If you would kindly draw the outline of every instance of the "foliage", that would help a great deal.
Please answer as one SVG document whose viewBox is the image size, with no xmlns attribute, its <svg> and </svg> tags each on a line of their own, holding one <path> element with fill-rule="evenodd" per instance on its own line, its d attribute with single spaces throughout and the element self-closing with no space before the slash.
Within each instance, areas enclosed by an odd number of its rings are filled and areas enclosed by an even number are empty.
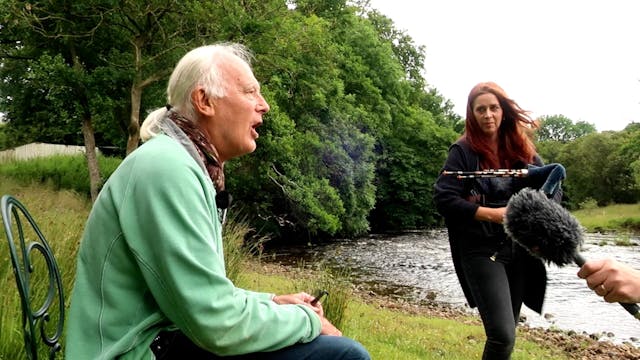
<svg viewBox="0 0 640 360">
<path fill-rule="evenodd" d="M 341 330 L 344 326 L 348 318 L 348 307 L 354 294 L 350 283 L 351 279 L 347 270 L 337 268 L 333 268 L 325 264 L 318 264 L 314 269 L 314 276 L 300 280 L 299 288 L 304 289 L 311 294 L 315 293 L 318 290 L 325 290 L 328 294 L 321 302 L 325 316 L 335 326 Z M 304 267 L 303 263 L 300 267 Z"/>
<path fill-rule="evenodd" d="M 565 144 L 559 141 L 547 140 L 548 141 L 537 142 L 536 145 L 538 153 L 545 163 L 551 163 L 558 162 L 558 158 L 560 154 L 563 150 Z"/>
<path fill-rule="evenodd" d="M 0 151 L 10 148 L 10 138 L 7 134 L 7 128 L 5 124 L 0 121 Z"/>
<path fill-rule="evenodd" d="M 592 198 L 586 198 L 585 200 L 579 203 L 579 209 L 586 210 L 592 209 L 596 209 L 598 206 L 596 200 Z"/>
<path fill-rule="evenodd" d="M 626 134 L 625 141 L 621 142 L 619 148 L 619 156 L 627 160 L 627 161 L 631 176 L 636 188 L 640 188 L 640 124 L 631 125 L 626 127 L 623 133 Z"/>
<path fill-rule="evenodd" d="M 455 139 L 458 135 L 447 129 L 439 129 L 430 123 L 430 117 L 428 113 L 421 116 L 411 116 L 412 121 L 400 122 L 394 128 L 392 134 L 383 145 L 384 149 L 384 154 L 378 165 L 378 185 L 380 189 L 375 209 L 371 213 L 371 221 L 375 230 L 416 228 L 436 225 L 437 214 L 432 203 L 433 186 L 447 155 L 447 148 Z"/>
<path fill-rule="evenodd" d="M 567 177 L 565 187 L 570 198 L 570 205 L 574 207 L 589 198 L 594 199 L 600 206 L 612 203 L 627 203 L 637 201 L 639 195 L 623 145 L 627 143 L 628 133 L 604 132 L 591 134 L 580 138 L 563 147 L 557 161 L 563 164 L 567 171 Z"/>
<path fill-rule="evenodd" d="M 423 90 L 425 80 L 421 77 L 424 55 L 421 49 L 415 47 L 410 37 L 394 28 L 390 20 L 372 11 L 362 18 L 341 0 L 323 4 L 312 2 L 296 2 L 296 11 L 287 10 L 263 23 L 261 14 L 253 16 L 253 26 L 261 28 L 262 33 L 249 33 L 245 38 L 257 54 L 256 73 L 262 79 L 265 96 L 271 105 L 271 112 L 266 116 L 256 154 L 232 161 L 228 166 L 227 186 L 238 200 L 245 204 L 252 204 L 262 223 L 255 227 L 283 238 L 338 236 L 349 237 L 363 234 L 370 230 L 370 211 L 381 201 L 398 209 L 393 216 L 409 219 L 406 224 L 412 227 L 427 226 L 434 223 L 434 208 L 431 203 L 431 183 L 443 161 L 441 148 L 446 148 L 451 137 L 443 136 L 440 127 L 455 121 L 447 121 L 451 113 L 441 107 L 445 100 Z M 403 166 L 403 154 L 417 154 L 410 167 L 415 171 L 406 175 L 401 190 L 407 194 L 402 202 L 385 186 L 392 183 L 386 177 L 392 172 L 378 171 L 383 167 L 399 174 Z M 402 145 L 394 126 L 405 129 L 401 136 L 413 136 L 413 142 Z M 412 184 L 420 184 L 419 196 L 409 196 Z M 392 208 L 383 206 L 382 218 Z M 279 10 L 274 6 L 269 9 L 274 13 Z M 398 146 L 385 146 L 389 142 Z"/>
<path fill-rule="evenodd" d="M 579 121 L 574 124 L 572 120 L 562 115 L 551 115 L 540 117 L 541 125 L 537 132 L 537 137 L 539 141 L 557 141 L 565 143 L 596 132 L 595 125 L 583 121 Z"/>
<path fill-rule="evenodd" d="M 427 83 L 423 73 L 428 64 L 424 46 L 417 46 L 409 34 L 396 28 L 392 20 L 371 8 L 367 0 L 296 1 L 266 0 L 203 2 L 199 1 L 151 0 L 146 2 L 97 0 L 59 2 L 4 0 L 0 12 L 3 22 L 0 38 L 0 109 L 7 123 L 0 126 L 0 147 L 5 148 L 33 141 L 73 144 L 82 143 L 132 150 L 136 146 L 140 115 L 165 103 L 163 85 L 174 63 L 186 50 L 202 44 L 224 41 L 245 43 L 255 54 L 254 69 L 272 109 L 265 117 L 256 153 L 226 163 L 228 189 L 233 193 L 236 204 L 245 210 L 251 227 L 261 234 L 290 241 L 332 237 L 355 237 L 369 232 L 427 227 L 439 224 L 439 217 L 431 200 L 432 187 L 446 156 L 446 149 L 463 130 L 463 119 L 453 112 L 453 104 Z M 574 122 L 562 115 L 543 116 L 537 136 L 538 151 L 546 162 L 560 162 L 568 169 L 564 189 L 572 208 L 591 198 L 600 205 L 640 200 L 640 125 L 631 123 L 622 133 L 596 133 L 593 124 Z M 42 163 L 34 174 L 16 168 L 15 175 L 25 178 L 50 174 L 52 184 L 86 193 L 86 171 L 81 171 L 81 164 L 67 165 L 64 160 L 56 160 L 74 170 L 68 174 L 81 174 L 75 179 Z M 97 165 L 90 172 L 90 192 L 98 189 L 106 174 L 99 175 Z"/>
</svg>

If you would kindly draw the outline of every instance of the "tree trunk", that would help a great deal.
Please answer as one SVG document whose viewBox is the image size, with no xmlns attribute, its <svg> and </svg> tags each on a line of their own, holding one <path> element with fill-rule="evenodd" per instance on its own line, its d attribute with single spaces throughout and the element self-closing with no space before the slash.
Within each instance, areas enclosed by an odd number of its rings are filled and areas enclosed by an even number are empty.
<svg viewBox="0 0 640 360">
<path fill-rule="evenodd" d="M 95 143 L 94 131 L 92 125 L 90 116 L 84 116 L 82 123 L 82 130 L 85 147 L 85 151 L 89 173 L 90 185 L 90 191 L 92 202 L 96 201 L 101 185 L 101 181 Z"/>
<path fill-rule="evenodd" d="M 140 133 L 139 135 L 140 125 L 140 112 L 141 104 L 142 88 L 137 81 L 134 81 L 131 88 L 131 109 L 130 122 L 128 128 L 128 137 L 126 153 L 127 155 L 133 151 L 138 147 L 140 139 Z"/>
<path fill-rule="evenodd" d="M 92 119 L 91 112 L 86 89 L 83 83 L 79 82 L 75 86 L 76 95 L 82 109 L 82 131 L 85 148 L 85 152 L 89 174 L 90 186 L 90 193 L 92 202 L 96 201 L 101 184 L 101 181 L 96 151 L 96 144 L 94 130 L 92 124 Z M 83 66 L 77 55 L 74 43 L 70 41 L 69 48 L 71 56 L 73 69 L 80 73 L 85 72 Z"/>
</svg>

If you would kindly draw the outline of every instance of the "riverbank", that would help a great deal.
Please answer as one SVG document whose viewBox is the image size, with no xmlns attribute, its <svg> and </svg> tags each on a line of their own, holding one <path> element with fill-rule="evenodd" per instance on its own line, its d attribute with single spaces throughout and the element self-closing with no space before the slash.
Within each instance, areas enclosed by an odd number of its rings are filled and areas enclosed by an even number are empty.
<svg viewBox="0 0 640 360">
<path fill-rule="evenodd" d="M 518 329 L 518 337 L 538 344 L 544 348 L 550 349 L 554 353 L 561 354 L 568 359 L 593 360 L 603 360 L 614 359 L 625 360 L 640 359 L 640 349 L 628 344 L 622 344 L 618 345 L 610 342 L 597 340 L 597 336 L 557 330 L 537 328 L 521 325 Z M 412 315 L 431 318 L 437 318 L 451 320 L 480 328 L 482 326 L 479 318 L 462 309 L 427 300 L 419 302 L 412 302 L 386 296 L 380 296 L 360 287 L 355 287 L 354 292 L 359 299 L 375 308 L 389 310 L 405 315 Z M 249 264 L 251 270 L 270 276 L 281 276 L 292 279 L 298 279 L 302 277 L 312 277 L 314 272 L 301 268 L 261 262 Z"/>
</svg>

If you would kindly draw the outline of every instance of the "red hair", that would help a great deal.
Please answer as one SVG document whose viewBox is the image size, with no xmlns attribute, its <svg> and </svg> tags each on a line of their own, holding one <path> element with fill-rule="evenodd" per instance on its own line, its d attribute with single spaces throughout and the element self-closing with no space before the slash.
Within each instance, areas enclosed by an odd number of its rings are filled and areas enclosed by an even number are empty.
<svg viewBox="0 0 640 360">
<path fill-rule="evenodd" d="M 527 133 L 537 127 L 533 120 L 529 117 L 528 112 L 524 110 L 514 101 L 506 96 L 506 92 L 499 86 L 492 82 L 482 82 L 473 87 L 468 96 L 465 130 L 462 136 L 469 144 L 474 151 L 479 154 L 481 169 L 511 168 L 520 162 L 526 164 L 531 163 L 536 153 L 535 147 Z M 497 152 L 488 137 L 484 134 L 477 121 L 473 112 L 473 103 L 477 97 L 487 93 L 495 95 L 503 111 L 503 117 L 498 132 Z"/>
</svg>

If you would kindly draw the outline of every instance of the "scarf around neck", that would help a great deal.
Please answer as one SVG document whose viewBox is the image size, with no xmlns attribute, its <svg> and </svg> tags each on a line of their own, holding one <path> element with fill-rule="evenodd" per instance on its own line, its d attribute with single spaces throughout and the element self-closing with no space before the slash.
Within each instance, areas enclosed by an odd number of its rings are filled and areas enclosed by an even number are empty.
<svg viewBox="0 0 640 360">
<path fill-rule="evenodd" d="M 209 142 L 201 128 L 175 111 L 169 111 L 168 117 L 188 138 L 192 142 L 205 169 L 212 181 L 218 193 L 225 190 L 224 165 L 219 160 L 219 156 L 215 147 Z"/>
</svg>

